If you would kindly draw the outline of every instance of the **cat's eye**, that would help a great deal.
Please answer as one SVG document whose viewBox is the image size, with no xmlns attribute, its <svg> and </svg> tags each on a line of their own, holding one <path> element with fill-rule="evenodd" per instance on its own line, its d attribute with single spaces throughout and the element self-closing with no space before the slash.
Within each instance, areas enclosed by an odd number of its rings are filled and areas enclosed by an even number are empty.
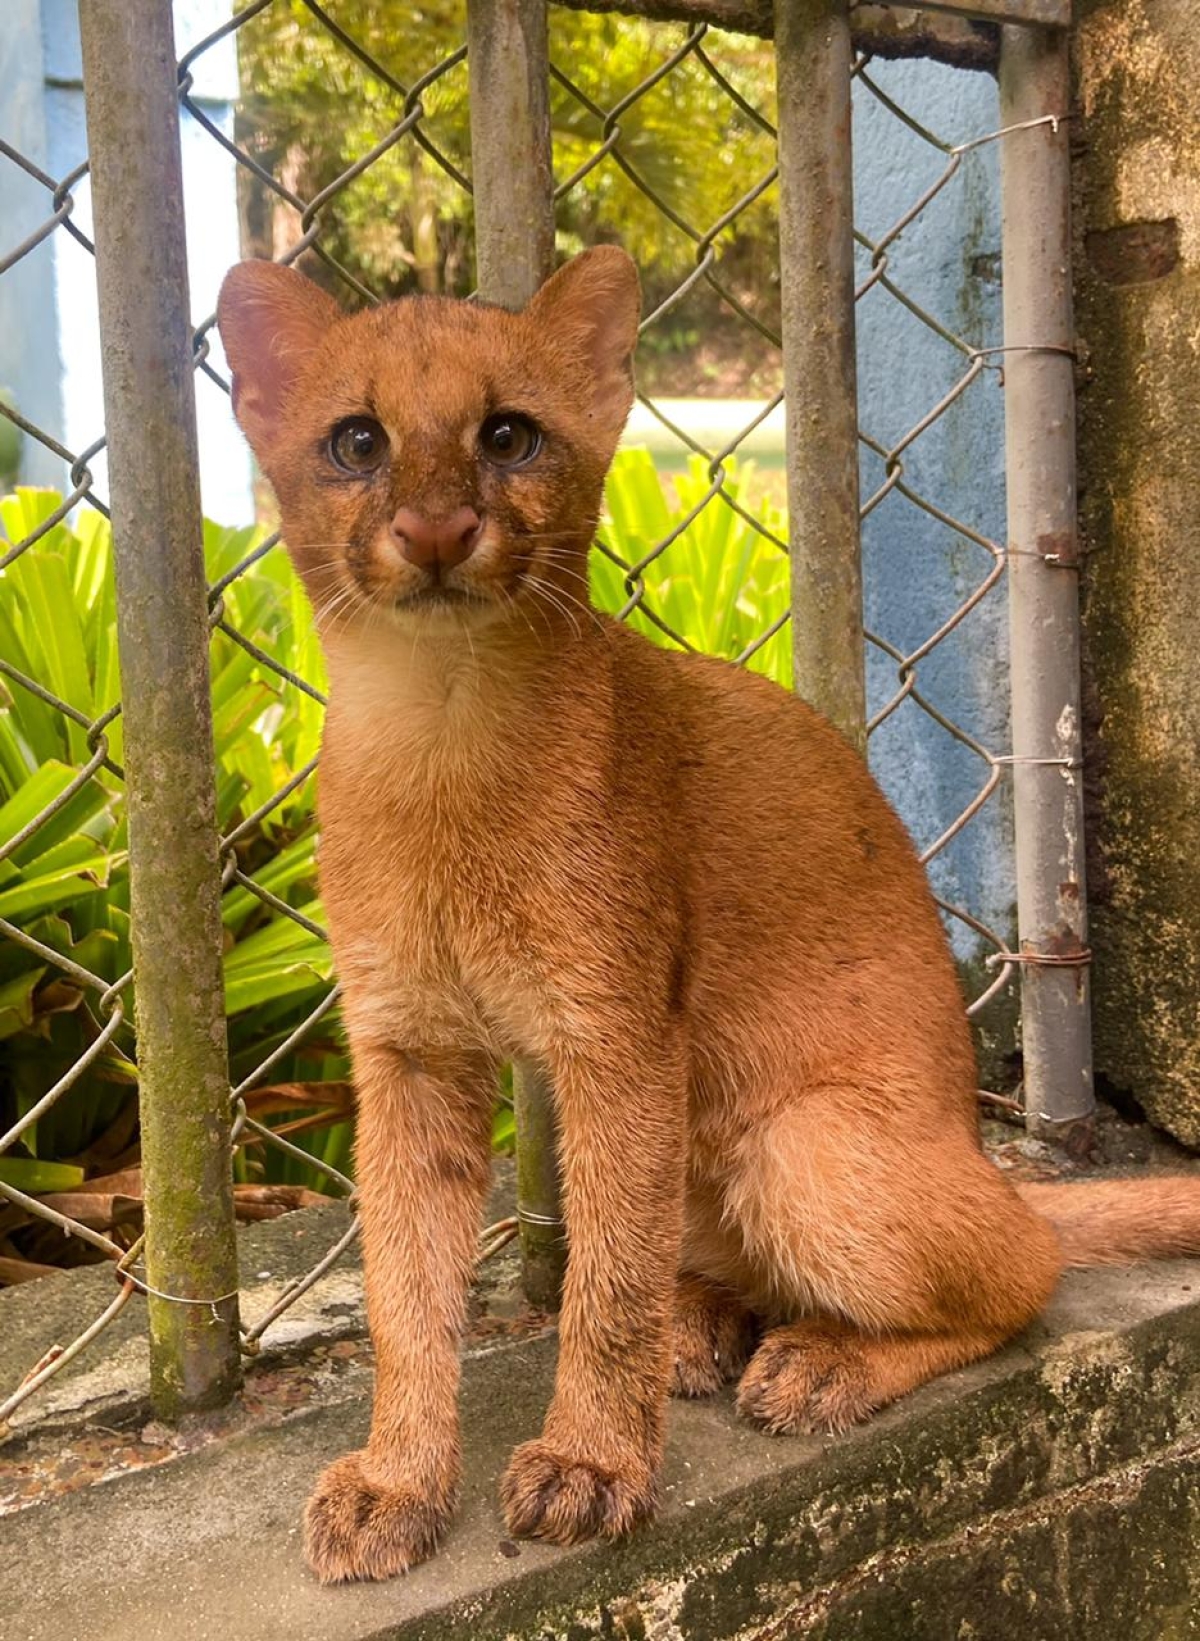
<svg viewBox="0 0 1200 1641">
<path fill-rule="evenodd" d="M 480 427 L 479 440 L 481 450 L 486 460 L 495 466 L 506 468 L 516 467 L 530 460 L 540 448 L 541 434 L 535 423 L 527 417 L 515 412 L 499 412 L 487 418 Z"/>
<path fill-rule="evenodd" d="M 329 450 L 334 463 L 348 473 L 369 474 L 381 464 L 388 450 L 387 436 L 381 424 L 372 418 L 360 416 L 345 419 L 335 426 L 330 437 Z"/>
</svg>

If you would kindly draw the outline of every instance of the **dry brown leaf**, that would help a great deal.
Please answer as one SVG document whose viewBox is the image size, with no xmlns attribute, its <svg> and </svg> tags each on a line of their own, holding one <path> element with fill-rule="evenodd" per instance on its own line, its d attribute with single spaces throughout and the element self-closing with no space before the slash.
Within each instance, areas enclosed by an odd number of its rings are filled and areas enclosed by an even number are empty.
<svg viewBox="0 0 1200 1641">
<path fill-rule="evenodd" d="M 325 1204 L 335 1199 L 301 1186 L 240 1184 L 234 1186 L 234 1203 L 237 1218 L 244 1221 L 258 1221 L 272 1219 L 301 1208 Z"/>
<path fill-rule="evenodd" d="M 90 1178 L 85 1182 L 88 1193 L 111 1194 L 140 1199 L 144 1194 L 141 1166 L 134 1166 Z"/>
<path fill-rule="evenodd" d="M 43 1194 L 37 1199 L 44 1205 L 90 1229 L 101 1231 L 109 1230 L 118 1225 L 133 1222 L 141 1217 L 143 1206 L 141 1198 L 114 1192 L 98 1192 L 82 1191 Z"/>
<path fill-rule="evenodd" d="M 35 1007 L 38 1014 L 69 1012 L 77 1009 L 83 998 L 83 994 L 77 985 L 61 979 L 55 979 L 37 989 L 35 1000 Z"/>
<path fill-rule="evenodd" d="M 244 1097 L 247 1109 L 251 1115 L 260 1120 L 268 1115 L 301 1109 L 338 1112 L 349 1118 L 354 1110 L 353 1084 L 347 1080 L 337 1081 L 280 1083 L 250 1090 Z"/>
<path fill-rule="evenodd" d="M 0 1285 L 15 1285 L 22 1282 L 57 1273 L 56 1267 L 18 1258 L 0 1256 Z"/>
</svg>

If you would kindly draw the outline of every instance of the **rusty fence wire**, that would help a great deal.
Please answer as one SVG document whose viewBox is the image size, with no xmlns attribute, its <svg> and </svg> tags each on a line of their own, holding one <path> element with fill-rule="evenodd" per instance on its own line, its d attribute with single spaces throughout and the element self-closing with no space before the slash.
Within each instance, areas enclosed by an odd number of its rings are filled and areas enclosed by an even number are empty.
<svg viewBox="0 0 1200 1641">
<path fill-rule="evenodd" d="M 1008 135 L 999 117 L 968 129 L 932 130 L 903 105 L 903 77 L 859 51 L 852 60 L 860 171 L 889 167 L 902 146 L 921 156 L 898 175 L 913 192 L 875 191 L 876 211 L 855 232 L 860 319 L 861 467 L 871 745 L 893 744 L 878 766 L 919 843 L 973 986 L 972 1015 L 1009 989 L 1021 957 L 1005 907 L 1012 897 L 1006 637 L 1003 586 L 1008 557 L 1002 516 L 978 503 L 977 469 L 955 447 L 1003 473 L 1000 387 L 1006 362 L 998 305 L 998 246 L 975 248 L 983 294 L 973 310 L 941 311 L 905 258 L 905 239 L 934 217 L 948 234 L 970 213 L 997 195 L 995 152 Z M 645 350 L 668 349 L 696 304 L 701 330 L 718 312 L 755 360 L 744 418 L 710 433 L 653 394 L 641 393 L 636 430 L 671 474 L 668 524 L 649 533 L 639 490 L 615 482 L 593 569 L 593 590 L 657 642 L 710 648 L 790 682 L 790 623 L 786 506 L 761 453 L 783 407 L 778 263 L 740 254 L 744 234 L 779 211 L 775 107 L 767 43 L 753 49 L 703 23 L 637 23 L 644 61 L 634 83 L 611 84 L 603 61 L 581 62 L 566 14 L 550 35 L 556 210 L 563 249 L 585 242 L 590 226 L 584 188 L 622 190 L 660 225 L 682 270 L 642 322 Z M 36 623 L 53 598 L 95 584 L 95 621 L 111 623 L 113 594 L 105 581 L 103 434 L 71 451 L 18 407 L 0 402 L 6 420 L 61 461 L 70 482 L 57 506 L 29 498 L 5 511 L 0 572 L 25 601 L 25 628 L 0 589 L 0 709 L 33 701 L 40 742 L 0 754 L 44 764 L 31 809 L 0 842 L 0 999 L 26 1027 L 39 1010 L 69 1010 L 79 1032 L 75 1056 L 17 1087 L 0 1155 L 17 1158 L 38 1123 L 88 1097 L 96 1071 L 118 1088 L 136 1081 L 121 820 L 122 729 L 111 640 L 94 674 Z M 240 1184 L 255 1188 L 245 1162 L 273 1151 L 328 1196 L 353 1193 L 346 1167 L 295 1142 L 314 1125 L 312 1080 L 328 1078 L 337 1119 L 349 1124 L 349 1075 L 337 1034 L 337 999 L 315 887 L 310 799 L 324 692 L 310 618 L 290 583 L 277 535 L 251 529 L 211 533 L 209 603 L 218 732 L 232 749 L 218 776 L 228 995 L 254 996 L 256 974 L 292 964 L 288 1004 L 256 1035 L 231 1018 L 232 1114 Z M 403 67 L 379 60 L 333 1 L 251 0 L 181 58 L 177 86 L 184 119 L 236 162 L 260 254 L 317 259 L 353 303 L 379 297 L 339 254 L 338 225 L 370 168 L 410 155 L 425 182 L 470 198 L 470 160 L 448 115 L 467 97 L 466 18 L 455 50 L 430 52 L 414 22 Z M 246 94 L 232 132 L 194 91 L 204 54 L 274 12 L 337 55 L 344 86 L 378 122 L 337 175 L 306 195 L 287 147 L 255 126 L 255 98 Z M 79 1239 L 114 1266 L 114 1296 L 88 1329 L 0 1392 L 0 1428 L 146 1287 L 137 1205 L 90 1224 L 69 1191 L 25 1191 L 0 1174 L 0 1238 L 22 1225 Z M 0 165 L 18 168 L 44 199 L 43 221 L 17 245 L 0 245 L 0 283 L 56 235 L 91 253 L 87 164 L 53 177 L 0 136 Z M 62 921 L 25 916 L 54 874 L 93 889 L 112 877 L 115 913 L 76 941 Z M 672 178 L 671 142 L 727 144 L 723 197 L 681 199 Z M 199 395 L 228 393 L 214 328 L 215 290 L 194 290 L 193 360 Z M 960 896 L 963 840 L 990 815 L 991 880 L 1001 886 L 982 909 Z M 354 1239 L 353 1223 L 307 1273 L 240 1329 L 247 1352 Z M 672 131 L 672 106 L 692 98 L 724 111 L 704 130 Z M 986 651 L 986 701 L 959 698 L 964 654 Z M 937 391 L 916 405 L 906 351 L 928 347 Z M 282 622 L 264 611 L 251 572 L 274 574 L 287 608 Z M 720 567 L 735 579 L 719 632 L 704 601 Z M 937 738 L 952 743 L 953 779 L 912 780 L 935 762 Z M 907 586 L 901 621 L 890 624 L 887 589 Z M 130 1154 L 131 1126 L 113 1140 L 113 1156 Z M 284 719 L 298 727 L 282 749 L 276 732 Z M 944 243 L 943 259 L 962 258 L 961 244 Z M 898 551 L 921 555 L 898 573 Z"/>
</svg>

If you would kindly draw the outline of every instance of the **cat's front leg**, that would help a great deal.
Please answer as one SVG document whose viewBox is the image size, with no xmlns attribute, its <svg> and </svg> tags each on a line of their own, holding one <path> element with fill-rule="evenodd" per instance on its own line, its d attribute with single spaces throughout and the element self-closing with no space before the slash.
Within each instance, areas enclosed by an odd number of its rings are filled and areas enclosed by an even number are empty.
<svg viewBox="0 0 1200 1641">
<path fill-rule="evenodd" d="M 387 1578 L 430 1555 L 452 1511 L 460 1468 L 458 1416 L 459 1344 L 468 1283 L 474 1268 L 481 1206 L 488 1182 L 495 1068 L 484 1055 L 440 1050 L 405 1051 L 355 1032 L 352 1010 L 348 1010 L 358 1105 L 356 1164 L 369 1323 L 375 1357 L 375 1396 L 367 1448 L 344 1457 L 323 1472 L 305 1513 L 305 1550 L 310 1565 L 323 1583 Z"/>
<path fill-rule="evenodd" d="M 614 1013 L 594 1035 L 557 1057 L 553 1068 L 568 1227 L 569 1257 L 562 1312 L 556 1387 L 541 1438 L 517 1448 L 502 1483 L 502 1498 L 510 1531 L 568 1544 L 597 1534 L 615 1538 L 653 1513 L 672 1366 L 673 1301 L 680 1251 L 685 1151 L 686 1077 L 681 1035 L 672 1021 L 655 1033 Z"/>
</svg>

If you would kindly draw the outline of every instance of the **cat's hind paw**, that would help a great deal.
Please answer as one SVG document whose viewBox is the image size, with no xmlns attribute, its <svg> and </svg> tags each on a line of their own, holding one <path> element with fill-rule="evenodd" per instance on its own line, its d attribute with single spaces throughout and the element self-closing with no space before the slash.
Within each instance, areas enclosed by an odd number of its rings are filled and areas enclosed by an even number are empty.
<svg viewBox="0 0 1200 1641">
<path fill-rule="evenodd" d="M 700 1277 L 683 1275 L 676 1289 L 671 1395 L 691 1399 L 713 1395 L 742 1371 L 754 1348 L 759 1329 L 753 1316 L 732 1292 Z"/>
<path fill-rule="evenodd" d="M 350 1453 L 323 1472 L 304 1512 L 304 1550 L 309 1566 L 323 1585 L 362 1580 L 382 1580 L 402 1573 L 431 1554 L 450 1515 L 450 1502 L 425 1496 L 416 1488 L 387 1488 L 368 1480 L 363 1472 L 364 1453 Z"/>
<path fill-rule="evenodd" d="M 836 1433 L 864 1420 L 887 1398 L 873 1383 L 867 1355 L 854 1335 L 833 1325 L 814 1323 L 781 1327 L 768 1333 L 752 1358 L 739 1384 L 736 1410 L 770 1434 Z"/>
</svg>

